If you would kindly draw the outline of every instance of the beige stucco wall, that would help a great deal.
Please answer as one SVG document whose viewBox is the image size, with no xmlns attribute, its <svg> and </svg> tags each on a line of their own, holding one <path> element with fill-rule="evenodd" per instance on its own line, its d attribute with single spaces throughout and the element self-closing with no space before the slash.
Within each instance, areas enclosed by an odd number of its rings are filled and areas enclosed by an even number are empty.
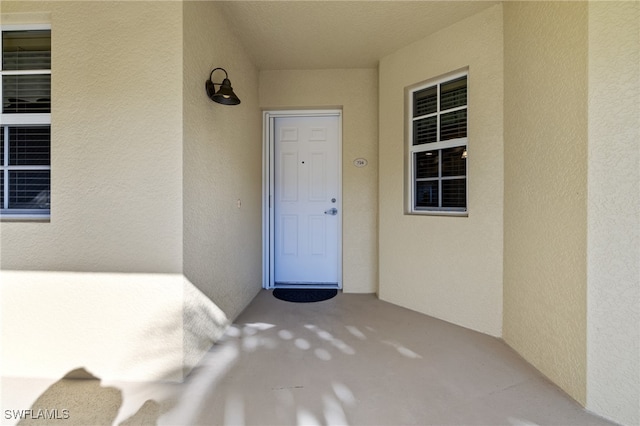
<svg viewBox="0 0 640 426">
<path fill-rule="evenodd" d="M 1 2 L 3 24 L 50 23 L 52 27 L 52 212 L 50 222 L 1 222 L 0 227 L 1 262 L 0 289 L 2 336 L 1 375 L 60 378 L 73 368 L 85 367 L 102 379 L 137 380 L 181 380 L 228 325 L 227 316 L 183 275 L 183 100 L 183 36 L 183 10 L 180 2 Z M 206 72 L 201 73 L 198 86 L 202 94 Z"/>
<path fill-rule="evenodd" d="M 588 259 L 587 408 L 618 423 L 631 425 L 640 424 L 640 153 L 638 149 L 640 138 L 640 2 L 594 2 L 589 4 L 589 71 L 588 228 Z"/>
<path fill-rule="evenodd" d="M 262 159 L 261 114 L 258 104 L 258 72 L 228 27 L 215 2 L 185 2 L 183 7 L 184 19 L 184 152 L 184 275 L 209 297 L 233 320 L 261 289 L 261 201 Z M 235 92 L 242 101 L 238 106 L 225 106 L 213 102 L 206 96 L 204 84 L 215 67 L 226 68 Z M 213 79 L 219 83 L 225 74 L 217 70 Z"/>
<path fill-rule="evenodd" d="M 377 69 L 338 69 L 334 70 L 295 70 L 261 71 L 260 76 L 260 104 L 263 109 L 341 108 L 343 113 L 342 145 L 343 213 L 343 291 L 351 293 L 373 293 L 377 291 L 377 164 L 378 160 L 377 153 Z M 369 162 L 365 168 L 354 167 L 353 159 L 364 158 Z"/>
<path fill-rule="evenodd" d="M 182 48 L 182 6 L 176 2 L 2 2 L 2 24 L 50 23 L 52 27 L 52 210 L 50 222 L 4 221 L 0 224 L 1 266 L 0 306 L 2 331 L 2 376 L 59 378 L 72 369 L 84 367 L 102 379 L 139 380 L 181 380 L 228 324 L 225 315 L 183 277 L 182 234 Z"/>
<path fill-rule="evenodd" d="M 502 316 L 503 135 L 503 92 L 502 5 L 497 5 L 385 57 L 380 61 L 379 94 L 379 260 L 380 298 L 453 323 L 496 336 L 501 336 Z M 469 68 L 468 217 L 404 215 L 406 179 L 404 164 L 405 142 L 405 88 L 465 67 Z"/>
<path fill-rule="evenodd" d="M 586 400 L 586 288 L 587 152 L 587 2 L 506 2 L 504 6 L 505 80 L 504 90 L 505 134 L 504 287 L 504 340 L 537 368 L 583 405 Z"/>
<path fill-rule="evenodd" d="M 4 222 L 0 223 L 1 269 L 62 271 L 180 273 L 182 269 L 182 16 L 180 4 L 175 2 L 14 2 L 2 0 L 2 14 L 16 23 L 34 19 L 26 12 L 47 12 L 52 26 L 52 60 L 51 221 L 46 223 L 26 222 Z"/>
</svg>

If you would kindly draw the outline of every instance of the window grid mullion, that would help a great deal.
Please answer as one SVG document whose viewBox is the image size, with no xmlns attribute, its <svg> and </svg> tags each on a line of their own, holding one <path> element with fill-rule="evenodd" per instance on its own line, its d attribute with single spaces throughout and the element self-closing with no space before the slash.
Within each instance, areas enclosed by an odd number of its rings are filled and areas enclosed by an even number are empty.
<svg viewBox="0 0 640 426">
<path fill-rule="evenodd" d="M 51 75 L 51 70 L 49 69 L 30 69 L 28 70 L 6 70 L 2 71 L 2 75 L 8 76 L 13 75 Z"/>
<path fill-rule="evenodd" d="M 437 93 L 437 98 L 436 102 L 437 102 L 436 108 L 437 114 L 436 131 L 437 133 L 436 138 L 436 142 L 440 142 L 441 140 L 440 130 L 441 126 L 441 116 L 440 105 L 441 89 L 441 85 L 439 82 L 437 85 L 436 95 Z"/>
<path fill-rule="evenodd" d="M 442 184 L 442 149 L 438 149 L 438 208 L 442 208 L 443 189 Z M 436 142 L 441 142 L 441 114 L 442 116 L 441 107 L 441 83 L 437 83 L 437 137 Z"/>
<path fill-rule="evenodd" d="M 442 156 L 442 149 L 438 150 L 438 207 L 442 209 Z"/>
<path fill-rule="evenodd" d="M 3 69 L 4 58 L 2 52 L 4 52 L 4 46 L 3 42 L 4 40 L 2 27 L 0 25 L 0 100 L 2 103 L 0 106 L 0 115 L 2 114 L 4 109 L 3 84 L 3 78 L 4 74 Z M 5 190 L 5 194 L 4 198 L 7 198 L 7 194 Z M 6 206 L 2 206 L 2 208 L 7 208 Z M 3 133 L 5 128 L 2 128 Z M 5 141 L 6 139 L 6 133 L 5 135 Z M 5 183 L 6 181 L 6 175 L 5 177 Z M 5 158 L 6 160 L 6 155 Z"/>
<path fill-rule="evenodd" d="M 437 100 L 438 104 L 437 107 L 437 111 L 432 113 L 426 114 L 420 116 L 412 117 L 412 121 L 417 121 L 435 116 L 440 116 L 438 115 L 447 113 L 454 112 L 467 109 L 468 105 L 459 106 L 442 110 L 440 110 L 440 85 L 437 85 L 438 89 L 437 94 Z M 413 116 L 413 110 L 412 113 Z"/>
<path fill-rule="evenodd" d="M 465 106 L 460 106 L 443 110 L 440 112 L 443 114 L 454 112 L 467 109 L 467 105 L 463 105 Z"/>
<path fill-rule="evenodd" d="M 417 121 L 433 117 L 438 115 L 438 112 L 434 112 L 434 113 L 427 114 L 420 116 L 414 117 L 413 116 L 412 121 Z M 413 114 L 413 111 L 412 112 Z"/>
<path fill-rule="evenodd" d="M 4 154 L 4 161 L 2 165 L 3 167 L 3 195 L 3 204 L 2 209 L 9 209 L 9 171 L 8 167 L 9 163 L 9 126 L 5 126 L 1 129 L 4 133 L 4 142 L 3 146 Z"/>
<path fill-rule="evenodd" d="M 13 166 L 9 165 L 4 168 L 9 171 L 44 171 L 51 170 L 51 166 L 44 166 L 32 165 L 34 166 L 27 165 Z"/>
<path fill-rule="evenodd" d="M 451 139 L 440 142 L 424 143 L 426 144 L 416 145 L 411 147 L 411 152 L 417 153 L 420 152 L 432 151 L 442 149 L 444 149 L 467 145 L 467 138 L 459 138 L 457 139 Z"/>
</svg>

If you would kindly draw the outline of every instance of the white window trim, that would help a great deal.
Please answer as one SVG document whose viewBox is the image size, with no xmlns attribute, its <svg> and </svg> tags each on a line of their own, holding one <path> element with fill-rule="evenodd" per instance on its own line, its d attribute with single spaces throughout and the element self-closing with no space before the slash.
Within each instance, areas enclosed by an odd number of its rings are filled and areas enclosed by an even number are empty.
<svg viewBox="0 0 640 426">
<path fill-rule="evenodd" d="M 51 113 L 36 113 L 34 114 L 2 114 L 2 118 L 0 122 L 2 126 L 10 126 L 14 127 L 21 126 L 27 126 L 50 125 L 51 121 Z M 1 90 L 0 95 L 1 97 Z"/>
<path fill-rule="evenodd" d="M 5 132 L 4 156 L 5 160 L 9 158 L 9 147 L 7 135 L 7 127 L 51 126 L 51 113 L 21 114 L 3 114 L 0 109 L 0 131 Z M 51 75 L 51 69 L 35 70 L 3 70 L 1 57 L 3 49 L 1 33 L 5 31 L 24 31 L 51 30 L 51 24 L 10 24 L 6 25 L 0 25 L 0 100 L 3 99 L 2 86 L 1 80 L 3 75 L 39 75 L 44 74 Z M 5 205 L 0 205 L 0 220 L 50 220 L 50 209 L 46 210 L 26 209 L 17 209 L 13 210 L 5 209 Z M 10 170 L 51 170 L 51 165 L 47 166 L 6 166 L 2 165 L 2 169 L 1 173 L 5 173 L 5 200 L 8 199 L 8 181 L 7 177 Z"/>
<path fill-rule="evenodd" d="M 413 94 L 423 89 L 465 76 L 467 76 L 467 84 L 469 84 L 469 69 L 465 69 L 453 72 L 416 84 L 405 89 L 405 133 L 406 137 L 405 144 L 405 171 L 406 179 L 405 204 L 405 213 L 412 215 L 468 217 L 468 196 L 469 166 L 466 170 L 467 200 L 465 209 L 458 210 L 442 208 L 416 208 L 414 202 L 416 181 L 414 177 L 415 169 L 414 154 L 416 153 L 465 146 L 469 149 L 468 141 L 468 111 L 467 114 L 467 138 L 452 139 L 413 146 L 413 122 L 431 116 L 440 115 L 440 112 L 413 117 Z M 447 109 L 446 112 L 452 112 L 465 109 L 469 111 L 469 99 L 467 96 L 467 106 Z M 440 140 L 440 129 L 437 125 L 437 139 Z M 440 104 L 440 92 L 437 91 L 437 103 Z"/>
</svg>

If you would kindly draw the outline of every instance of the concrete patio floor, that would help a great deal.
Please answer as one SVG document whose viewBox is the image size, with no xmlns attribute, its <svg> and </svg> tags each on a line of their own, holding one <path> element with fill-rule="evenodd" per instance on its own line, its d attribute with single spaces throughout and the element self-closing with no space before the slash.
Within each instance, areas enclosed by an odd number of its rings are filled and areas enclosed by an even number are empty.
<svg viewBox="0 0 640 426">
<path fill-rule="evenodd" d="M 499 339 L 468 330 L 379 300 L 373 295 L 341 294 L 325 302 L 300 304 L 281 301 L 265 290 L 259 294 L 228 330 L 224 338 L 211 349 L 183 383 L 102 383 L 97 380 L 61 380 L 52 384 L 39 383 L 34 379 L 3 378 L 3 410 L 12 404 L 17 408 L 27 400 L 33 409 L 67 407 L 70 418 L 49 421 L 23 420 L 21 424 L 214 425 L 609 425 L 607 421 L 589 413 L 527 363 Z M 16 424 L 5 417 L 2 424 Z M 47 391 L 33 394 L 38 387 Z"/>
</svg>

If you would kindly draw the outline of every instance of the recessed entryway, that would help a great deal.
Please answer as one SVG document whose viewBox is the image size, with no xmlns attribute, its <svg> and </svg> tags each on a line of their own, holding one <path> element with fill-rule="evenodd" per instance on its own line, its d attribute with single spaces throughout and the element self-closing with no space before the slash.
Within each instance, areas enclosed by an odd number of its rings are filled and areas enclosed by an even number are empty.
<svg viewBox="0 0 640 426">
<path fill-rule="evenodd" d="M 263 287 L 310 288 L 341 288 L 341 225 L 342 221 L 341 178 L 341 112 L 337 110 L 325 111 L 290 111 L 264 112 L 264 179 L 263 218 Z"/>
</svg>

